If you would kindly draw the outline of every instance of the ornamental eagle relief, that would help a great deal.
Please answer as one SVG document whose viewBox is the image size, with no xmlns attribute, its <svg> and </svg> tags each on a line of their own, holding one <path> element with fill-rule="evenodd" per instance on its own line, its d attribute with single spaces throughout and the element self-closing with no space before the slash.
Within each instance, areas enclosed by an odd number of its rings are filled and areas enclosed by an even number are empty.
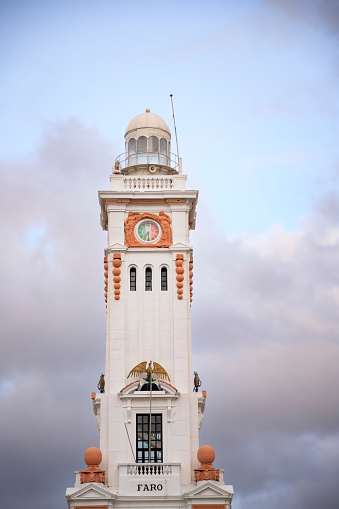
<svg viewBox="0 0 339 509">
<path fill-rule="evenodd" d="M 125 245 L 128 247 L 152 247 L 156 248 L 163 247 L 168 247 L 172 245 L 172 238 L 171 221 L 170 216 L 162 211 L 160 211 L 159 215 L 151 213 L 147 213 L 129 212 L 128 216 L 124 223 L 125 227 Z M 159 238 L 156 242 L 142 242 L 135 236 L 135 228 L 137 224 L 143 220 L 147 220 L 148 219 L 152 220 L 160 225 L 161 229 L 161 234 Z"/>
</svg>

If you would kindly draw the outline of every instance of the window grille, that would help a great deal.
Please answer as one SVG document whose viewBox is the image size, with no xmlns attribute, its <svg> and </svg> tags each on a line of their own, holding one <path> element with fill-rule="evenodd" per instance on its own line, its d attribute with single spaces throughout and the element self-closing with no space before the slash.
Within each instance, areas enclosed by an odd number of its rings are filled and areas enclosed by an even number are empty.
<svg viewBox="0 0 339 509">
<path fill-rule="evenodd" d="M 146 292 L 151 292 L 152 290 L 152 271 L 151 267 L 147 267 L 145 273 L 145 288 Z"/>
<path fill-rule="evenodd" d="M 167 269 L 168 268 L 165 267 L 161 268 L 161 291 L 166 291 L 168 290 L 167 275 Z"/>
<path fill-rule="evenodd" d="M 162 428 L 162 414 L 151 414 L 151 432 L 149 435 L 149 422 L 150 414 L 136 414 L 136 429 L 137 445 L 136 443 L 137 459 L 136 457 L 138 463 L 163 463 L 163 451 Z M 149 462 L 149 437 L 151 440 L 151 457 Z"/>
<path fill-rule="evenodd" d="M 136 268 L 132 267 L 130 270 L 130 291 L 136 291 Z"/>
<path fill-rule="evenodd" d="M 147 267 L 145 273 L 145 291 L 152 291 L 152 269 L 149 267 Z"/>
</svg>

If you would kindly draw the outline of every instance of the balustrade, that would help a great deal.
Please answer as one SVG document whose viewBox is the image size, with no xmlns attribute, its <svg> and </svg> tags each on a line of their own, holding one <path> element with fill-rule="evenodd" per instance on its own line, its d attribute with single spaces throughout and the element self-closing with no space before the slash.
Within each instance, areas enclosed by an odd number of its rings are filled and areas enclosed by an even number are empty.
<svg viewBox="0 0 339 509">
<path fill-rule="evenodd" d="M 127 475 L 143 476 L 164 475 L 172 475 L 172 465 L 168 464 L 134 464 L 127 466 Z"/>
<path fill-rule="evenodd" d="M 162 177 L 156 176 L 158 177 L 125 177 L 123 183 L 124 181 L 124 188 L 128 190 L 152 190 L 169 189 L 173 189 L 173 178 L 167 177 Z"/>
</svg>

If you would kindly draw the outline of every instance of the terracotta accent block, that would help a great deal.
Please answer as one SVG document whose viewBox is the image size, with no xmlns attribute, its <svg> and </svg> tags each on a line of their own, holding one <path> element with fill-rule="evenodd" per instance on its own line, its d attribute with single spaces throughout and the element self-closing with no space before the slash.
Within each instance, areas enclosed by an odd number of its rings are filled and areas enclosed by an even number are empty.
<svg viewBox="0 0 339 509">
<path fill-rule="evenodd" d="M 114 266 L 112 273 L 113 273 L 114 289 L 115 300 L 120 300 L 120 287 L 121 287 L 120 283 L 121 279 L 120 274 L 121 274 L 121 270 L 120 268 L 122 263 L 121 260 L 121 254 L 119 253 L 114 253 L 113 258 L 113 268 Z"/>
<path fill-rule="evenodd" d="M 140 199 L 121 199 L 119 200 L 104 200 L 103 203 L 103 207 L 107 204 L 114 203 L 123 203 L 144 204 L 144 203 L 151 204 L 155 204 L 163 203 L 161 204 L 172 203 L 186 203 L 186 199 L 177 199 L 173 200 L 169 199 L 139 200 Z"/>
<path fill-rule="evenodd" d="M 192 504 L 192 509 L 226 509 L 226 504 Z"/>
<path fill-rule="evenodd" d="M 146 213 L 130 212 L 125 222 L 125 245 L 128 247 L 134 247 L 153 248 L 168 247 L 172 245 L 172 238 L 171 221 L 170 216 L 162 211 L 160 211 L 159 215 L 151 213 Z M 138 240 L 135 236 L 134 231 L 135 225 L 143 219 L 152 219 L 160 224 L 162 230 L 160 239 L 155 243 L 143 243 Z"/>
<path fill-rule="evenodd" d="M 177 277 L 176 275 L 177 285 L 177 296 L 179 300 L 183 300 L 183 284 L 184 278 L 183 273 L 184 275 L 183 261 L 184 256 L 182 254 L 178 254 L 177 253 L 175 262 Z"/>
<path fill-rule="evenodd" d="M 91 394 L 91 399 L 94 400 L 96 396 L 96 394 L 97 393 L 93 392 Z"/>
<path fill-rule="evenodd" d="M 202 394 L 205 399 L 207 396 L 207 394 L 206 390 L 204 390 L 203 389 Z"/>
<path fill-rule="evenodd" d="M 93 471 L 88 471 L 88 469 L 87 469 L 83 471 L 80 471 L 80 483 L 82 484 L 94 482 L 105 484 L 105 471 L 101 470 Z"/>
<path fill-rule="evenodd" d="M 207 465 L 201 465 L 198 469 L 194 469 L 194 479 L 196 482 L 201 481 L 213 480 L 214 481 L 219 481 L 219 470 L 214 468 L 212 465 L 212 469 L 210 468 L 203 468 Z"/>
<path fill-rule="evenodd" d="M 87 506 L 76 506 L 76 509 L 109 509 L 109 506 L 107 505 L 103 505 L 97 506 L 99 505 L 94 506 L 90 505 L 92 506 L 85 505 Z"/>
<path fill-rule="evenodd" d="M 190 260 L 189 266 L 190 288 L 190 301 L 192 304 L 193 298 L 193 257 L 191 257 Z"/>
</svg>

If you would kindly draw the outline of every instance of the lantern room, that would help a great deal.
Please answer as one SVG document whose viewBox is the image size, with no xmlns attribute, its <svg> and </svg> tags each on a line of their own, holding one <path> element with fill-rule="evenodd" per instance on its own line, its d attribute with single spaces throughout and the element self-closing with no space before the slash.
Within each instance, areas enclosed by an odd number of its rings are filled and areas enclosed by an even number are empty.
<svg viewBox="0 0 339 509">
<path fill-rule="evenodd" d="M 165 121 L 160 116 L 153 113 L 147 108 L 145 112 L 134 117 L 130 122 L 125 132 L 125 152 L 117 157 L 114 169 L 115 173 L 136 173 L 148 171 L 151 173 L 166 174 L 172 174 L 179 173 L 179 161 L 177 155 L 171 153 L 171 133 Z"/>
</svg>

